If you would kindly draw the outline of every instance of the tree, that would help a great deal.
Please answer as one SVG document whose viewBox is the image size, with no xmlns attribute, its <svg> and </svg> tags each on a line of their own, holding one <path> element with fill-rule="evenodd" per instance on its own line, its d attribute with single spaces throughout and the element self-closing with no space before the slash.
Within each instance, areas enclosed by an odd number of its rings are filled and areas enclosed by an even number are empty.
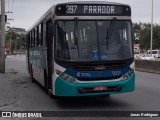
<svg viewBox="0 0 160 120">
<path fill-rule="evenodd" d="M 160 49 L 160 25 L 159 27 L 156 23 L 156 25 L 154 25 L 153 34 L 153 49 Z"/>
<path fill-rule="evenodd" d="M 147 50 L 150 49 L 150 45 L 151 33 L 151 24 L 149 23 L 133 23 L 133 28 L 134 34 L 135 32 L 137 36 L 135 36 L 139 38 L 138 42 L 136 39 L 135 43 L 139 43 L 140 44 L 140 48 L 143 50 Z M 160 26 L 158 24 L 154 24 L 153 27 L 153 49 L 160 49 Z"/>
<path fill-rule="evenodd" d="M 19 34 L 18 34 L 15 32 L 10 31 L 6 33 L 6 42 L 10 42 L 11 39 L 11 49 L 12 53 L 16 48 L 16 50 L 20 50 L 21 48 L 21 46 L 25 46 L 25 35 Z"/>
<path fill-rule="evenodd" d="M 150 34 L 151 36 L 150 32 L 151 34 L 150 29 L 144 28 L 146 29 L 141 30 L 140 33 L 140 47 L 143 51 L 144 48 L 145 50 L 150 48 L 150 37 L 151 39 Z"/>
<path fill-rule="evenodd" d="M 136 23 L 133 23 L 133 28 L 135 40 L 135 44 L 139 44 L 140 34 L 141 28 L 141 24 L 139 23 L 140 24 Z"/>
</svg>

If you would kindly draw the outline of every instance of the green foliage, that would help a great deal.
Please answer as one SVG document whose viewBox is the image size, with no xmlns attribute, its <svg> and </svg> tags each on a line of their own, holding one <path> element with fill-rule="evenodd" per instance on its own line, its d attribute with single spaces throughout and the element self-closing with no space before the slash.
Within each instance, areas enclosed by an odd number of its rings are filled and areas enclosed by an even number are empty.
<svg viewBox="0 0 160 120">
<path fill-rule="evenodd" d="M 25 35 L 18 34 L 14 32 L 13 32 L 10 31 L 6 33 L 6 42 L 10 42 L 11 39 L 11 45 L 12 45 L 11 49 L 14 50 L 15 50 L 15 46 L 17 50 L 20 50 L 20 47 L 25 46 Z"/>
<path fill-rule="evenodd" d="M 146 50 L 150 49 L 151 33 L 151 24 L 149 23 L 133 23 L 133 30 L 136 36 L 137 40 L 136 39 L 135 43 L 139 43 L 140 45 L 140 47 L 143 51 L 143 49 Z M 158 24 L 154 24 L 153 27 L 153 49 L 160 49 L 160 26 Z"/>
</svg>

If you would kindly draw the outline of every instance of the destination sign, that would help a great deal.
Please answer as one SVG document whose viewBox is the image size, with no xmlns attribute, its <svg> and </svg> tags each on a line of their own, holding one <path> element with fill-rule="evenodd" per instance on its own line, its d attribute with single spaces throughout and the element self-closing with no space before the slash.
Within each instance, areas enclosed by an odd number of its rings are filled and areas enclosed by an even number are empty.
<svg viewBox="0 0 160 120">
<path fill-rule="evenodd" d="M 129 16 L 131 15 L 131 10 L 129 6 L 112 5 L 111 4 L 91 5 L 92 4 L 86 5 L 87 4 L 83 5 L 82 4 L 74 5 L 76 4 L 72 5 L 71 4 L 67 5 L 58 5 L 56 8 L 56 15 L 61 16 L 76 16 L 74 15 L 81 16 L 90 16 L 94 15 L 101 16 Z"/>
</svg>

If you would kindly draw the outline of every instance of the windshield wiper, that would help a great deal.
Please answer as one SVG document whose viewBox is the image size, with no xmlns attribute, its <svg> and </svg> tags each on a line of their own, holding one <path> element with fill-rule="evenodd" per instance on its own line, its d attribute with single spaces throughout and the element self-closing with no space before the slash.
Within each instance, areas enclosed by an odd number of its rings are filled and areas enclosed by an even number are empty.
<svg viewBox="0 0 160 120">
<path fill-rule="evenodd" d="M 111 20 L 109 28 L 107 28 L 106 40 L 107 44 L 106 42 L 107 46 L 107 50 L 108 48 L 108 41 L 111 37 L 113 32 L 116 21 L 116 18 L 115 17 Z"/>
<path fill-rule="evenodd" d="M 79 52 L 78 41 L 78 18 L 76 16 L 74 19 L 74 35 L 75 41 L 75 45 L 77 45 L 78 56 L 79 56 Z"/>
</svg>

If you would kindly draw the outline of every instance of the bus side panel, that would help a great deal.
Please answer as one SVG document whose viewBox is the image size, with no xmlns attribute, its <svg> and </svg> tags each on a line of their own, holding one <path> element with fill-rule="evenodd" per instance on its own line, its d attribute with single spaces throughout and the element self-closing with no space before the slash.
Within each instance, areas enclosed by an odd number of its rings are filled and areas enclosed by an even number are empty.
<svg viewBox="0 0 160 120">
<path fill-rule="evenodd" d="M 30 57 L 31 55 L 30 60 L 30 64 L 32 68 L 33 78 L 37 81 L 43 86 L 45 86 L 45 83 L 44 72 L 47 67 L 46 58 L 47 60 L 46 55 L 46 47 L 38 47 L 30 49 Z"/>
</svg>

